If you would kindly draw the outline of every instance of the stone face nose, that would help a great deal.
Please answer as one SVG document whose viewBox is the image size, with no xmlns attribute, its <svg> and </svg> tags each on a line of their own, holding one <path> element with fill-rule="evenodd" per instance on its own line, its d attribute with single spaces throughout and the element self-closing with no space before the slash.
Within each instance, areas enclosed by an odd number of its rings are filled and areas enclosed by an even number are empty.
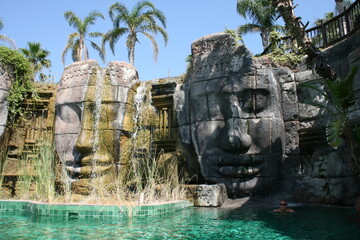
<svg viewBox="0 0 360 240">
<path fill-rule="evenodd" d="M 76 147 L 77 151 L 81 153 L 82 155 L 87 154 L 92 152 L 93 148 L 94 135 L 92 127 L 93 123 L 93 119 L 92 112 L 93 108 L 90 103 L 84 103 L 80 133 L 77 139 L 75 147 Z"/>
<path fill-rule="evenodd" d="M 79 152 L 83 154 L 90 153 L 92 152 L 93 144 L 93 135 L 92 130 L 90 130 L 82 129 L 80 133 L 76 142 L 76 148 L 78 151 Z"/>
<path fill-rule="evenodd" d="M 230 108 L 232 113 L 232 117 L 227 121 L 228 127 L 228 134 L 229 150 L 244 153 L 250 148 L 252 140 L 250 136 L 249 134 L 248 136 L 247 130 L 246 121 L 241 119 L 242 115 L 241 105 L 236 97 L 236 96 L 231 95 L 233 96 L 230 96 Z"/>
<path fill-rule="evenodd" d="M 237 118 L 233 118 L 228 120 L 229 130 L 228 129 L 228 134 L 229 150 L 243 153 L 247 152 L 251 145 L 252 141 L 252 140 L 251 136 L 247 134 L 247 127 L 244 122 Z"/>
</svg>

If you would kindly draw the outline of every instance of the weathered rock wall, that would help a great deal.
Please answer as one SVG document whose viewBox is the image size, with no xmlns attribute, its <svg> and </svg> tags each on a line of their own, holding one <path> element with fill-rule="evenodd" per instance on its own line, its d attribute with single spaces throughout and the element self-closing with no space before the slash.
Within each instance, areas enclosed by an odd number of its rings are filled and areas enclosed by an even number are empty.
<svg viewBox="0 0 360 240">
<path fill-rule="evenodd" d="M 294 83 L 291 92 L 287 92 L 287 84 L 282 84 L 283 108 L 285 111 L 287 103 L 283 100 L 293 98 L 295 105 L 290 108 L 292 115 L 297 116 L 294 120 L 285 123 L 287 135 L 287 141 L 289 148 L 294 150 L 295 155 L 291 156 L 290 165 L 284 167 L 284 185 L 287 192 L 297 200 L 302 202 L 340 204 L 353 204 L 354 200 L 360 193 L 360 184 L 352 169 L 351 157 L 344 146 L 336 150 L 331 148 L 326 141 L 326 132 L 325 128 L 329 115 L 324 109 L 320 109 L 306 104 L 306 101 L 312 101 L 325 102 L 325 99 L 315 92 L 308 88 L 300 87 L 300 83 L 308 83 L 315 84 L 320 87 L 323 79 L 311 71 L 307 70 L 302 66 L 300 71 L 293 74 Z M 349 38 L 325 50 L 324 53 L 330 64 L 341 78 L 345 77 L 352 66 L 357 66 L 359 69 L 355 77 L 354 86 L 355 89 L 360 87 L 360 31 Z M 360 101 L 352 111 L 350 115 L 354 121 L 359 121 L 360 117 Z"/>
<path fill-rule="evenodd" d="M 0 63 L 0 143 L 2 143 L 3 138 L 6 127 L 6 125 L 8 114 L 8 108 L 6 100 L 6 96 L 7 96 L 12 84 L 13 78 L 8 70 Z"/>
<path fill-rule="evenodd" d="M 9 132 L 7 141 L 1 143 L 6 150 L 4 154 L 0 156 L 2 165 L 1 166 L 1 170 L 3 189 L 2 196 L 5 197 L 15 196 L 20 188 L 18 182 L 20 174 L 21 175 L 34 178 L 36 166 L 41 147 L 46 145 L 51 146 L 53 139 L 55 93 L 56 85 L 54 84 L 34 84 L 34 89 L 36 90 L 38 97 L 36 100 L 28 100 L 26 105 L 22 106 L 26 108 L 26 113 Z"/>
</svg>

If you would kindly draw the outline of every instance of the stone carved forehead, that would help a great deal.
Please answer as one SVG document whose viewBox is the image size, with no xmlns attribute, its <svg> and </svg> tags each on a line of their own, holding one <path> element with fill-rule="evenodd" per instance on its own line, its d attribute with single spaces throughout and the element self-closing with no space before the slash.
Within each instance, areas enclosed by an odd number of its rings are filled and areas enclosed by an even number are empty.
<svg viewBox="0 0 360 240">
<path fill-rule="evenodd" d="M 198 55 L 208 54 L 217 51 L 225 53 L 231 50 L 231 48 L 235 47 L 236 46 L 236 42 L 233 38 L 229 37 L 231 35 L 224 33 L 216 33 L 214 34 L 208 35 L 196 40 L 192 43 L 192 54 L 193 56 Z"/>
<path fill-rule="evenodd" d="M 109 63 L 108 68 L 101 69 L 96 60 L 89 60 L 74 63 L 66 67 L 62 76 L 58 89 L 56 101 L 56 105 L 68 104 L 68 103 L 89 101 L 95 99 L 94 97 L 97 79 L 103 79 L 103 91 L 107 91 L 102 100 L 105 101 L 125 102 L 127 97 L 127 91 L 138 79 L 138 74 L 135 68 L 128 63 L 115 61 Z"/>
<path fill-rule="evenodd" d="M 109 76 L 110 76 L 111 84 L 116 86 L 118 85 L 122 85 L 130 87 L 134 82 L 138 80 L 138 74 L 134 66 L 131 65 L 125 62 L 113 61 L 108 64 Z"/>
<path fill-rule="evenodd" d="M 76 87 L 85 86 L 88 84 L 89 76 L 95 72 L 97 67 L 98 67 L 98 64 L 96 60 L 89 60 L 85 61 L 82 61 L 76 62 L 65 67 L 64 71 L 60 80 L 60 83 L 58 89 L 59 90 L 67 88 L 72 88 Z"/>
<path fill-rule="evenodd" d="M 192 57 L 193 69 L 191 79 L 192 82 L 202 81 L 208 79 L 226 77 L 234 74 L 239 75 L 250 74 L 251 70 L 252 60 L 251 53 L 243 46 L 237 44 L 230 34 L 222 33 L 218 33 L 216 34 L 208 35 L 193 42 L 192 47 Z"/>
</svg>

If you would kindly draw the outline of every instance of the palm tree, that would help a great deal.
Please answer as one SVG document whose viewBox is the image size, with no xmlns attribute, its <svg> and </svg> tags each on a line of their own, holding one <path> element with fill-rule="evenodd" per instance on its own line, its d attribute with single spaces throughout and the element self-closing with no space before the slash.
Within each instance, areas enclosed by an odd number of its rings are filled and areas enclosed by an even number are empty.
<svg viewBox="0 0 360 240">
<path fill-rule="evenodd" d="M 301 18 L 295 16 L 293 2 L 292 0 L 271 0 L 272 4 L 279 12 L 285 23 L 287 30 L 293 36 L 296 41 L 299 48 L 303 49 L 303 51 L 308 57 L 308 64 L 312 64 L 319 75 L 325 79 L 336 80 L 337 76 L 334 70 L 328 63 L 326 59 L 319 49 L 312 43 L 310 38 L 305 34 L 305 26 L 299 22 Z"/>
<path fill-rule="evenodd" d="M 92 47 L 99 52 L 100 57 L 104 62 L 104 53 L 103 49 L 94 42 L 86 38 L 89 37 L 102 37 L 102 33 L 96 32 L 89 33 L 88 30 L 89 26 L 95 24 L 95 20 L 99 17 L 104 19 L 103 15 L 97 11 L 93 11 L 86 17 L 82 20 L 71 11 L 66 11 L 64 15 L 65 19 L 68 21 L 69 25 L 75 28 L 76 32 L 71 33 L 68 37 L 68 42 L 62 54 L 62 59 L 63 65 L 65 62 L 65 56 L 68 50 L 72 49 L 72 58 L 74 62 L 78 61 L 87 60 L 89 59 L 88 49 L 84 41 L 89 41 Z"/>
<path fill-rule="evenodd" d="M 47 57 L 49 56 L 50 52 L 46 50 L 41 48 L 41 44 L 37 42 L 28 42 L 28 49 L 24 48 L 20 48 L 19 51 L 24 54 L 24 56 L 28 59 L 32 66 L 34 71 L 34 76 L 39 73 L 39 80 L 44 81 L 49 77 L 44 74 L 40 72 L 45 68 L 50 68 L 51 66 L 51 62 Z"/>
<path fill-rule="evenodd" d="M 14 48 L 16 48 L 15 43 L 13 40 L 8 37 L 4 35 L 0 35 L 0 41 L 2 41 L 8 43 Z M 1 31 L 4 26 L 2 21 L 0 18 L 0 29 Z"/>
<path fill-rule="evenodd" d="M 268 0 L 237 0 L 237 10 L 240 15 L 246 19 L 248 15 L 251 20 L 251 23 L 246 24 L 239 26 L 238 31 L 240 35 L 248 33 L 260 32 L 260 35 L 262 40 L 262 44 L 264 49 L 268 46 L 269 40 L 270 32 L 275 31 L 284 32 L 284 27 L 276 24 L 276 20 L 279 15 L 275 8 L 271 4 Z"/>
<path fill-rule="evenodd" d="M 153 35 L 159 33 L 162 35 L 166 45 L 168 41 L 168 36 L 165 30 L 166 26 L 166 18 L 163 13 L 159 10 L 149 1 L 141 1 L 134 6 L 131 12 L 121 3 L 117 2 L 110 6 L 109 10 L 109 14 L 113 24 L 113 29 L 109 30 L 104 36 L 103 41 L 103 47 L 107 41 L 114 55 L 115 53 L 114 47 L 117 41 L 122 35 L 127 34 L 126 44 L 128 51 L 128 56 L 130 64 L 134 65 L 134 55 L 136 42 L 139 42 L 138 34 L 143 34 L 152 42 L 154 61 L 156 61 L 158 54 L 158 46 Z M 163 27 L 159 26 L 156 20 L 158 20 Z M 124 27 L 120 26 L 124 23 Z"/>
</svg>

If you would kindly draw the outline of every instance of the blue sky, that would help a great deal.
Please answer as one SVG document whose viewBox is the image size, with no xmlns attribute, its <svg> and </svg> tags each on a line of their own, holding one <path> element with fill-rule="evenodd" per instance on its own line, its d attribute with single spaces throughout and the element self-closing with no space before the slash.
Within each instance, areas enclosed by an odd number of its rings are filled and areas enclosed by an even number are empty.
<svg viewBox="0 0 360 240">
<path fill-rule="evenodd" d="M 156 37 L 159 47 L 158 61 L 154 63 L 151 44 L 148 39 L 140 37 L 141 45 L 136 45 L 135 54 L 135 66 L 138 70 L 140 79 L 147 80 L 171 76 L 177 76 L 184 73 L 186 69 L 185 59 L 190 53 L 191 42 L 201 37 L 213 33 L 224 31 L 226 27 L 232 30 L 247 22 L 236 11 L 236 0 L 150 0 L 167 16 L 167 31 L 170 39 L 166 48 L 161 36 Z M 51 52 L 49 58 L 52 63 L 51 73 L 54 77 L 55 82 L 59 81 L 64 67 L 61 61 L 61 54 L 67 42 L 67 37 L 73 30 L 64 19 L 64 12 L 70 10 L 82 19 L 93 10 L 98 10 L 105 16 L 105 20 L 99 19 L 95 25 L 91 26 L 90 31 L 106 32 L 112 27 L 107 8 L 117 0 L 10 0 L 1 0 L 0 17 L 4 25 L 0 34 L 8 36 L 15 41 L 18 48 L 26 48 L 28 41 L 34 42 L 40 42 L 43 48 Z M 304 23 L 310 20 L 310 27 L 313 21 L 324 16 L 325 12 L 333 11 L 335 4 L 335 0 L 294 0 L 294 4 L 299 4 L 295 10 L 295 14 L 302 17 Z M 105 65 L 101 62 L 96 52 L 90 51 L 90 58 L 98 60 L 101 67 L 105 67 L 109 61 L 115 60 L 128 62 L 125 41 L 119 41 L 115 50 L 115 57 L 108 49 Z M 259 34 L 249 34 L 244 36 L 245 45 L 255 54 L 261 52 L 262 48 Z M 130 10 L 137 0 L 121 0 Z M 67 55 L 65 65 L 72 64 L 71 56 Z M 92 39 L 99 44 L 101 39 Z"/>
</svg>

